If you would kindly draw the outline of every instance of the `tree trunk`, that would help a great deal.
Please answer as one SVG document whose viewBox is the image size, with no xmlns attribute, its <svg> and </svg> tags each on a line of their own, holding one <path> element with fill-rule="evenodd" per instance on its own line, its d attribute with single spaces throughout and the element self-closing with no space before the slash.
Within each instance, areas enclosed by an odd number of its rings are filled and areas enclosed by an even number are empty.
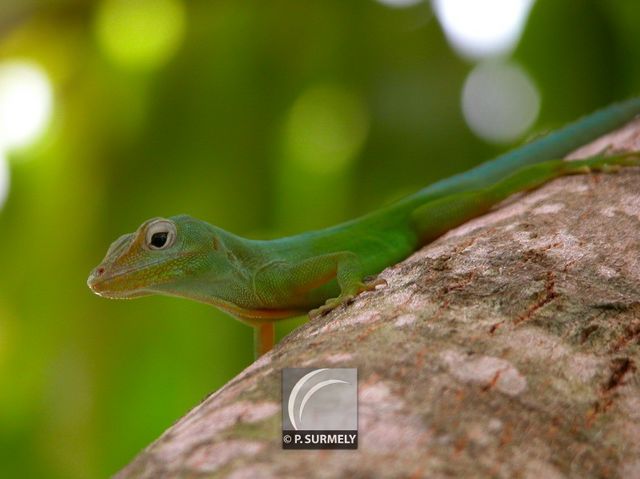
<svg viewBox="0 0 640 479">
<path fill-rule="evenodd" d="M 476 477 L 531 478 L 640 477 L 640 385 L 638 379 L 640 328 L 640 170 L 630 167 L 616 174 L 588 174 L 558 179 L 452 231 L 381 274 L 389 285 L 361 295 L 353 302 L 303 326 L 177 422 L 119 474 L 119 478 L 203 477 L 260 478 Z M 359 380 L 359 450 L 289 451 L 281 448 L 281 369 L 285 367 L 358 367 Z M 583 157 L 612 146 L 616 151 L 640 149 L 640 120 L 574 153 Z"/>
</svg>

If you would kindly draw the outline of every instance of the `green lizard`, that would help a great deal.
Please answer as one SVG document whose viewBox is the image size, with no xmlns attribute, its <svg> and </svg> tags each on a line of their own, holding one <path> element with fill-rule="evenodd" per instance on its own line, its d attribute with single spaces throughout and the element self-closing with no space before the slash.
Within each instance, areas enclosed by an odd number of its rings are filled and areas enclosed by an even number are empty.
<svg viewBox="0 0 640 479">
<path fill-rule="evenodd" d="M 633 153 L 608 157 L 600 156 L 569 162 L 560 159 L 571 151 L 632 119 L 640 110 L 640 97 L 605 108 L 546 136 L 467 171 L 437 182 L 387 207 L 333 227 L 269 241 L 245 239 L 203 221 L 184 215 L 167 218 L 153 218 L 143 223 L 134 233 L 123 235 L 112 244 L 101 264 L 91 272 L 87 284 L 98 295 L 109 298 L 130 298 L 153 294 L 178 296 L 214 305 L 255 328 L 256 355 L 263 354 L 274 345 L 274 321 L 311 311 L 310 316 L 321 314 L 384 282 L 364 279 L 404 259 L 421 246 L 463 222 L 487 212 L 494 205 L 516 192 L 531 189 L 561 175 L 610 170 L 615 167 L 640 165 L 639 157 Z"/>
</svg>

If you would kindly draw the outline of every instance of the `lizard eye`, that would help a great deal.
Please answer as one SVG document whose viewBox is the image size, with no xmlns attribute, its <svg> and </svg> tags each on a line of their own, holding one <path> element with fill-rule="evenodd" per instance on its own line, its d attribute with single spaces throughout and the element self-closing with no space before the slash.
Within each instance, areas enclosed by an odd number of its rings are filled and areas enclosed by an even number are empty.
<svg viewBox="0 0 640 479">
<path fill-rule="evenodd" d="M 149 249 L 155 250 L 159 250 L 168 248 L 174 244 L 176 236 L 175 226 L 172 222 L 165 220 L 158 220 L 148 226 L 146 234 L 146 243 Z"/>
</svg>

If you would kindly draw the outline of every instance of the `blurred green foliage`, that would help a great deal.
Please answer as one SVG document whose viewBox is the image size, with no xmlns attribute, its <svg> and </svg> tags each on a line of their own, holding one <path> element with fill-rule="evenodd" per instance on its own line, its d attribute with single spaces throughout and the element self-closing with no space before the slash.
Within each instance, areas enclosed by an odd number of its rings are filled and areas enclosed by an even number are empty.
<svg viewBox="0 0 640 479">
<path fill-rule="evenodd" d="M 306 2 L 295 0 L 252 2 L 200 0 L 160 2 L 161 18 L 138 32 L 134 22 L 155 4 L 144 0 L 141 12 L 112 17 L 124 0 L 68 0 L 52 1 L 4 0 L 0 6 L 0 59 L 29 58 L 41 64 L 53 82 L 55 108 L 47 133 L 32 146 L 10 154 L 11 189 L 0 216 L 0 477 L 89 478 L 111 475 L 204 396 L 224 384 L 252 361 L 251 330 L 208 306 L 178 299 L 155 297 L 119 302 L 100 299 L 86 288 L 85 279 L 117 235 L 132 231 L 148 217 L 187 213 L 247 236 L 266 237 L 325 226 L 358 215 L 433 181 L 469 167 L 504 149 L 476 139 L 466 126 L 459 107 L 462 83 L 474 64 L 459 58 L 449 47 L 427 2 L 395 9 L 370 0 Z M 529 73 L 540 91 L 542 105 L 536 131 L 552 128 L 614 100 L 640 91 L 640 44 L 637 39 L 640 5 L 632 0 L 598 1 L 538 0 L 514 57 Z M 110 22 L 121 28 L 115 41 L 102 38 Z M 299 318 L 278 326 L 280 336 L 302 322 Z"/>
</svg>

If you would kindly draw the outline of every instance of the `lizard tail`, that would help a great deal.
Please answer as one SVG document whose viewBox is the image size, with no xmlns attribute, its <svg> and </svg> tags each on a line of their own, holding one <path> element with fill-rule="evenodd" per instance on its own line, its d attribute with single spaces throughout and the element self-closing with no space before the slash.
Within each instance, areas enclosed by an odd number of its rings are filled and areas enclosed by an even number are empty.
<svg viewBox="0 0 640 479">
<path fill-rule="evenodd" d="M 580 119 L 562 128 L 521 147 L 513 151 L 508 152 L 467 171 L 442 180 L 430 185 L 406 199 L 415 205 L 421 204 L 436 198 L 456 193 L 481 189 L 504 178 L 522 167 L 550 160 L 562 158 L 579 147 L 623 125 L 640 113 L 640 96 L 622 102 L 613 104 Z"/>
<path fill-rule="evenodd" d="M 621 167 L 640 166 L 640 153 L 634 152 L 607 157 L 600 155 L 586 159 L 573 161 L 551 160 L 524 166 L 501 180 L 479 190 L 454 193 L 428 202 L 416 208 L 411 214 L 411 224 L 418 236 L 421 245 L 433 240 L 442 234 L 469 220 L 487 212 L 495 205 L 517 192 L 531 190 L 536 188 L 555 178 L 566 175 L 581 174 L 597 171 L 608 173 L 618 171 Z"/>
</svg>

